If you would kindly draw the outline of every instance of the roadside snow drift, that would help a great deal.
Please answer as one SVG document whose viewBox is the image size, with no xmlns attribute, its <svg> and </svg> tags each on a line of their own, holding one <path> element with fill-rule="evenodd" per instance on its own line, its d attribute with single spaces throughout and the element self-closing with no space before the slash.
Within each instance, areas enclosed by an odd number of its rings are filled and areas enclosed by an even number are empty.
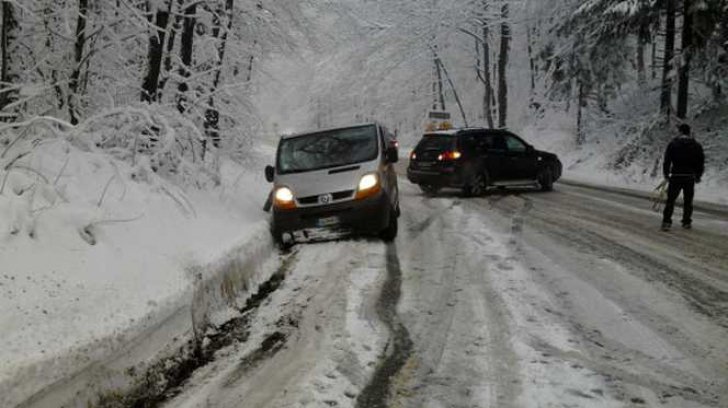
<svg viewBox="0 0 728 408">
<path fill-rule="evenodd" d="M 212 263 L 227 254 L 228 267 L 247 240 L 254 239 L 259 248 L 246 250 L 260 262 L 270 248 L 264 215 L 260 210 L 266 186 L 257 173 L 245 166 L 215 157 L 211 151 L 203 162 L 200 134 L 183 119 L 143 110 L 128 109 L 108 112 L 75 127 L 44 118 L 0 130 L 0 311 L 0 406 L 14 406 L 53 382 L 68 376 L 92 362 L 106 358 L 139 333 L 154 326 L 193 300 L 194 286 L 209 281 L 211 272 L 224 269 L 225 260 Z M 227 297 L 246 290 L 252 275 L 229 280 Z M 226 302 L 208 299 L 198 293 L 194 302 L 213 309 Z M 204 324 L 210 317 L 210 308 L 198 307 L 196 324 Z"/>
</svg>

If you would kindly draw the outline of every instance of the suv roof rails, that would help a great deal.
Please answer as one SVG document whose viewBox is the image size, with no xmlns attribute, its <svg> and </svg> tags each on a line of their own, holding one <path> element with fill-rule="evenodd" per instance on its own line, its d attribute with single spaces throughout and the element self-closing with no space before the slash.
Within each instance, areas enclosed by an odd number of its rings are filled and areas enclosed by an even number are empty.
<svg viewBox="0 0 728 408">
<path fill-rule="evenodd" d="M 465 127 L 461 128 L 457 128 L 439 130 L 425 131 L 424 134 L 426 135 L 430 134 L 435 135 L 456 135 L 462 132 L 472 131 L 479 130 L 490 132 L 498 133 L 505 132 L 510 132 L 510 129 L 506 128 L 496 128 L 474 127 Z"/>
</svg>

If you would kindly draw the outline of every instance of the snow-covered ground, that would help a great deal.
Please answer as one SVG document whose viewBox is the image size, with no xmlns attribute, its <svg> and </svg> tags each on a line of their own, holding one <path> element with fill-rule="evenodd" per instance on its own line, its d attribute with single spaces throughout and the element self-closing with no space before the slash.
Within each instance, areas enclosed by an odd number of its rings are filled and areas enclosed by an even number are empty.
<svg viewBox="0 0 728 408">
<path fill-rule="evenodd" d="M 135 278 L 123 279 L 121 266 L 105 264 L 100 273 L 58 256 L 57 267 L 69 282 L 83 283 L 93 290 L 74 292 L 86 309 L 67 309 L 63 292 L 42 299 L 50 315 L 37 330 L 51 343 L 55 318 L 77 328 L 57 336 L 59 346 L 43 349 L 52 356 L 27 363 L 5 351 L 3 357 L 17 365 L 3 365 L 3 405 L 13 406 L 41 387 L 116 353 L 133 339 L 141 349 L 159 337 L 138 334 L 179 309 L 201 340 L 203 350 L 225 334 L 232 339 L 171 388 L 152 382 L 162 386 L 160 394 L 114 394 L 101 387 L 107 401 L 162 401 L 169 407 L 239 406 L 241 400 L 259 407 L 367 406 L 364 400 L 404 407 L 495 406 L 622 406 L 717 407 L 724 403 L 725 350 L 719 346 L 725 334 L 725 303 L 728 287 L 723 273 L 726 223 L 698 211 L 694 231 L 657 232 L 660 216 L 651 212 L 643 200 L 560 186 L 552 194 L 530 191 L 494 192 L 485 198 L 467 200 L 447 191 L 432 199 L 401 178 L 403 216 L 397 241 L 389 246 L 376 240 L 358 239 L 296 246 L 289 254 L 273 252 L 260 209 L 266 186 L 253 171 L 270 157 L 270 145 L 258 154 L 261 162 L 247 167 L 222 162 L 220 184 L 206 200 L 189 187 L 176 190 L 195 211 L 186 213 L 161 188 L 171 189 L 174 183 L 159 178 L 144 182 L 129 182 L 125 196 L 109 187 L 99 208 L 97 196 L 88 205 L 71 193 L 64 196 L 83 216 L 93 209 L 155 211 L 154 225 L 133 234 L 134 221 L 116 223 L 94 230 L 95 245 L 70 233 L 71 218 L 62 212 L 36 223 L 47 232 L 24 237 L 18 232 L 5 239 L 3 248 L 13 248 L 62 233 L 70 247 L 78 239 L 75 255 L 91 264 L 96 248 L 125 255 L 111 259 L 134 270 Z M 122 175 L 126 162 L 112 161 L 100 153 L 76 152 L 72 145 L 69 151 L 99 159 L 99 172 L 83 171 L 88 186 L 108 180 L 113 162 Z M 154 244 L 157 251 L 144 252 L 165 280 L 142 279 L 146 264 L 134 263 L 133 252 Z M 245 300 L 258 284 L 279 273 L 281 281 L 250 304 Z M 52 407 L 65 388 L 62 383 L 54 391 L 31 402 L 30 407 Z M 139 361 L 128 374 L 147 385 L 149 361 Z M 31 344 L 17 344 L 23 352 L 44 354 Z M 27 162 L 29 168 L 52 172 L 39 162 Z M 18 194 L 2 196 L 5 203 L 25 198 Z M 17 327 L 17 321 L 5 318 L 4 327 Z M 110 288 L 101 301 L 94 291 Z M 167 234 L 179 234 L 165 243 L 162 227 Z M 12 332 L 2 332 L 7 341 L 15 341 Z M 190 245 L 184 238 L 207 238 Z M 38 157 L 57 157 L 38 149 Z M 16 328 L 15 338 L 30 335 Z M 130 198 L 144 196 L 143 206 Z M 12 262 L 32 262 L 19 257 Z"/>
<path fill-rule="evenodd" d="M 113 156 L 116 152 L 77 142 L 65 132 L 63 138 L 37 134 L 30 128 L 28 133 L 6 132 L 0 148 L 2 169 L 0 175 L 0 307 L 0 383 L 0 406 L 13 406 L 41 388 L 69 375 L 88 364 L 106 358 L 143 331 L 158 324 L 175 310 L 191 303 L 195 284 L 204 279 L 215 261 L 234 252 L 251 239 L 267 243 L 267 217 L 261 210 L 268 187 L 263 178 L 263 159 L 241 164 L 218 157 L 209 177 L 202 168 L 188 180 L 159 176 L 145 163 L 141 154 L 136 164 Z M 263 146 L 259 157 L 270 158 L 270 149 Z"/>
<path fill-rule="evenodd" d="M 661 161 L 656 168 L 654 162 L 639 161 L 622 168 L 615 168 L 614 164 L 619 159 L 620 149 L 630 141 L 609 136 L 601 138 L 581 146 L 577 146 L 574 128 L 567 126 L 558 126 L 559 121 L 557 120 L 548 126 L 532 125 L 523 129 L 522 135 L 538 148 L 557 153 L 564 166 L 563 178 L 570 180 L 584 182 L 604 186 L 633 189 L 652 193 L 662 180 Z M 696 200 L 724 204 L 728 204 L 728 172 L 724 168 L 714 168 L 709 161 L 706 166 L 706 172 L 696 191 Z M 661 155 L 666 147 L 666 144 L 658 148 L 659 152 L 653 152 L 642 155 L 647 158 Z M 722 161 L 722 157 L 713 157 L 713 163 Z M 722 156 L 726 154 L 718 149 L 713 150 Z M 698 134 L 698 141 L 705 143 Z M 672 137 L 677 136 L 676 132 Z"/>
<path fill-rule="evenodd" d="M 695 234 L 659 235 L 659 215 L 651 212 L 643 199 L 608 196 L 589 190 L 558 185 L 554 194 L 524 191 L 494 193 L 485 199 L 463 199 L 447 192 L 433 199 L 424 198 L 405 186 L 404 229 L 397 243 L 403 270 L 401 315 L 416 347 L 395 381 L 391 406 L 439 408 L 453 406 L 502 407 L 585 406 L 722 406 L 725 402 L 725 352 L 715 348 L 725 330 L 722 304 L 711 295 L 703 296 L 702 290 L 726 300 L 725 258 L 714 258 L 714 251 L 724 251 L 725 220 L 718 221 L 705 214 L 697 214 Z"/>
<path fill-rule="evenodd" d="M 349 241 L 308 245 L 296 249 L 284 258 L 285 278 L 278 290 L 271 295 L 260 309 L 254 312 L 247 340 L 216 352 L 216 360 L 194 374 L 179 395 L 168 402 L 164 406 L 190 408 L 214 406 L 228 407 L 239 406 L 241 401 L 252 407 L 352 406 L 356 397 L 369 380 L 387 343 L 388 331 L 378 319 L 375 307 L 385 275 L 384 244 L 377 242 Z"/>
<path fill-rule="evenodd" d="M 582 406 L 587 407 L 657 406 L 674 407 L 724 407 L 726 350 L 721 346 L 726 324 L 723 300 L 728 299 L 728 284 L 721 268 L 725 264 L 716 254 L 725 250 L 725 222 L 698 211 L 695 231 L 658 232 L 659 218 L 638 199 L 561 185 L 550 194 L 533 191 L 495 192 L 485 198 L 465 199 L 446 191 L 436 198 L 423 196 L 416 187 L 402 180 L 402 214 L 399 237 L 392 245 L 363 239 L 300 245 L 280 257 L 284 277 L 279 287 L 248 313 L 239 340 L 215 353 L 215 358 L 169 394 L 165 407 L 238 407 L 242 401 L 257 407 L 355 407 L 384 406 L 417 408 Z"/>
</svg>

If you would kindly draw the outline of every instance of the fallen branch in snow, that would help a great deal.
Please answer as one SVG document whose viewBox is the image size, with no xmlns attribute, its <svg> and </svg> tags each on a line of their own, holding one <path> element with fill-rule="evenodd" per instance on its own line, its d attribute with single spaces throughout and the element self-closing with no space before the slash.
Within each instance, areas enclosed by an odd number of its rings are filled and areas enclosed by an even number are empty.
<svg viewBox="0 0 728 408">
<path fill-rule="evenodd" d="M 9 176 L 10 172 L 11 169 L 16 162 L 23 157 L 29 154 L 31 152 L 25 152 L 20 154 L 13 159 L 7 164 L 2 169 L 6 171 L 6 172 L 3 178 L 3 182 L 1 186 L 0 187 L 0 195 L 4 194 L 4 189 L 6 185 L 7 180 Z"/>
<path fill-rule="evenodd" d="M 25 128 L 12 142 L 8 144 L 2 154 L 0 154 L 0 158 L 4 158 L 11 148 L 20 140 L 25 137 L 25 136 L 28 132 L 29 128 Z"/>
<path fill-rule="evenodd" d="M 116 175 L 112 175 L 107 182 L 99 199 L 97 203 L 97 207 L 101 207 L 102 203 L 110 185 L 112 182 L 116 177 Z"/>
<path fill-rule="evenodd" d="M 181 195 L 181 199 L 176 196 L 163 185 L 159 188 L 174 201 L 181 209 L 183 213 L 188 214 L 192 214 L 195 218 L 197 215 L 196 211 L 194 208 L 184 195 Z"/>
<path fill-rule="evenodd" d="M 94 226 L 106 224 L 124 223 L 133 222 L 142 219 L 145 215 L 146 214 L 141 214 L 137 216 L 132 218 L 120 219 L 106 219 L 95 221 L 89 223 L 89 226 Z"/>
<path fill-rule="evenodd" d="M 50 209 L 54 207 L 56 205 L 54 204 L 50 204 L 36 209 L 32 209 L 31 212 L 31 214 L 36 215 L 36 214 L 41 215 L 39 214 Z"/>
<path fill-rule="evenodd" d="M 116 178 L 117 178 L 120 183 L 122 183 L 123 189 L 123 191 L 118 200 L 120 203 L 125 198 L 127 190 L 127 185 L 124 180 L 115 162 L 111 161 L 109 163 L 114 170 Z"/>
<path fill-rule="evenodd" d="M 95 236 L 91 230 L 92 226 L 91 224 L 90 224 L 82 228 L 78 231 L 81 238 L 90 245 L 93 246 L 97 243 Z"/>
<path fill-rule="evenodd" d="M 180 194 L 180 198 L 185 202 L 192 213 L 194 217 L 197 217 L 197 214 L 196 210 L 192 204 L 184 193 L 185 192 L 181 192 Z"/>
<path fill-rule="evenodd" d="M 7 163 L 3 168 L 3 170 L 8 171 L 17 161 L 31 153 L 29 152 L 24 152 L 19 154 L 14 158 Z"/>
<path fill-rule="evenodd" d="M 45 121 L 57 124 L 67 128 L 72 129 L 76 127 L 68 122 L 64 121 L 64 120 L 49 116 L 37 116 L 23 122 L 16 122 L 1 126 L 0 127 L 0 132 L 4 131 L 8 129 L 19 128 L 23 127 L 27 129 L 28 128 L 35 123 Z"/>
<path fill-rule="evenodd" d="M 56 186 L 63 174 L 70 160 L 70 155 L 67 155 L 66 159 L 61 169 L 60 169 L 58 174 L 54 180 L 54 181 L 53 185 Z"/>
<path fill-rule="evenodd" d="M 76 127 L 69 122 L 55 117 L 49 116 L 39 116 L 27 121 L 31 123 L 38 122 L 50 122 L 61 126 L 68 129 L 73 129 Z"/>
<path fill-rule="evenodd" d="M 3 177 L 3 182 L 1 186 L 0 187 L 0 194 L 1 196 L 4 192 L 4 189 L 10 172 L 8 170 Z"/>
<path fill-rule="evenodd" d="M 136 221 L 144 217 L 144 214 L 140 214 L 139 216 L 129 219 L 110 219 L 95 221 L 89 223 L 78 231 L 81 238 L 90 245 L 92 246 L 96 245 L 97 241 L 94 233 L 93 228 L 99 225 L 106 224 L 119 223 L 123 223 Z"/>
<path fill-rule="evenodd" d="M 13 192 L 18 196 L 21 196 L 25 194 L 27 191 L 34 190 L 37 185 L 37 183 L 33 183 L 19 189 L 19 190 Z"/>
<path fill-rule="evenodd" d="M 29 166 L 22 164 L 16 164 L 11 168 L 15 169 L 19 169 L 27 171 L 34 174 L 42 179 L 46 184 L 50 184 L 50 183 L 47 177 L 37 170 Z"/>
</svg>

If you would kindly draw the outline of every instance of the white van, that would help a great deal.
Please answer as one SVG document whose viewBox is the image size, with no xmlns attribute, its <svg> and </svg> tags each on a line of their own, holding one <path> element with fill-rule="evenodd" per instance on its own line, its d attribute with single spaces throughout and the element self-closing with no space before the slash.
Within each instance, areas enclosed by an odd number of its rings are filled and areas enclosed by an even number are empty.
<svg viewBox="0 0 728 408">
<path fill-rule="evenodd" d="M 380 236 L 385 241 L 392 241 L 397 235 L 399 208 L 399 197 L 397 177 L 392 164 L 398 162 L 398 152 L 392 137 L 385 128 L 376 123 L 357 126 L 332 129 L 282 137 L 279 143 L 276 156 L 276 166 L 267 166 L 265 170 L 266 179 L 275 184 L 271 196 L 273 212 L 272 216 L 271 231 L 276 242 L 282 245 L 291 244 L 299 235 L 307 238 L 311 235 L 316 236 L 321 231 L 341 231 Z"/>
</svg>

